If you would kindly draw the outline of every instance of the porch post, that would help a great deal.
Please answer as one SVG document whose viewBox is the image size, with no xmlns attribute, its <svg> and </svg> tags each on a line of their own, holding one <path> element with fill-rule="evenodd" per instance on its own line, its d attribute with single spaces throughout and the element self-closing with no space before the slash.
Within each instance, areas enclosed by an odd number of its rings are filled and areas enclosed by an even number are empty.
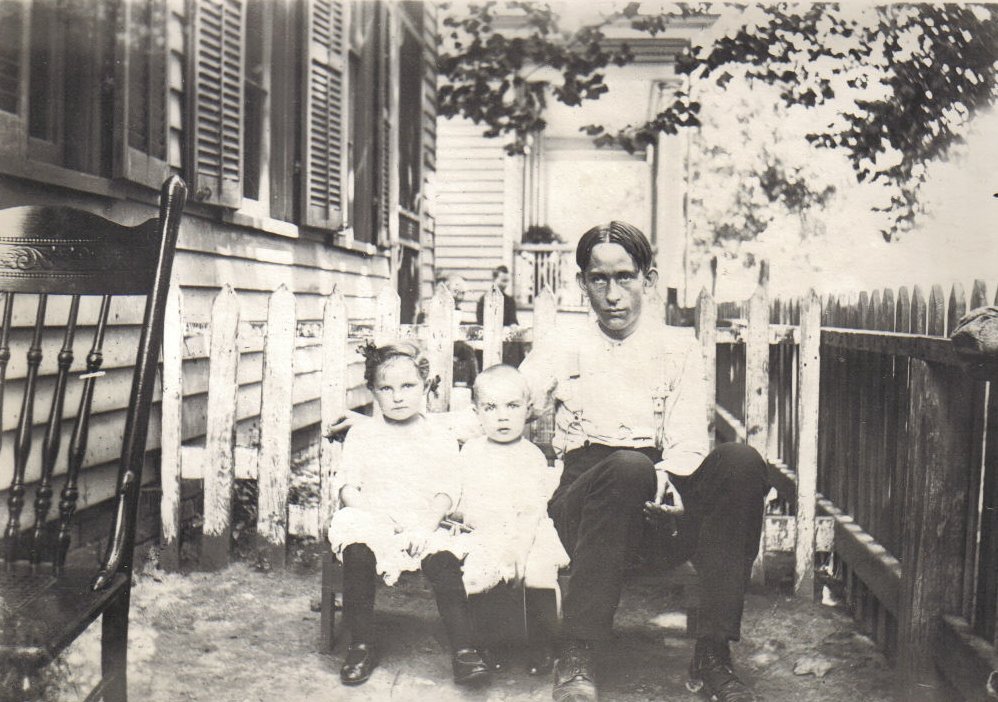
<svg viewBox="0 0 998 702">
<path fill-rule="evenodd" d="M 651 238 L 658 251 L 659 286 L 664 299 L 665 288 L 676 288 L 679 292 L 679 304 L 684 307 L 690 304 L 687 275 L 686 245 L 687 235 L 686 208 L 687 180 L 686 168 L 687 162 L 688 137 L 684 132 L 673 135 L 658 133 L 652 175 L 653 180 L 652 205 L 652 227 Z M 664 81 L 659 84 L 659 102 L 668 101 L 679 83 L 673 81 Z"/>
</svg>

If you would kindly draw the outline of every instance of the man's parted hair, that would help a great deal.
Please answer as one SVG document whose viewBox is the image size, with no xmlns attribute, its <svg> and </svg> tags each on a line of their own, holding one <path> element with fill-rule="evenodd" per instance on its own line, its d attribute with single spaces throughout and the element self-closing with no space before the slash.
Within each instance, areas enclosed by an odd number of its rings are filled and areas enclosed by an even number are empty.
<svg viewBox="0 0 998 702">
<path fill-rule="evenodd" d="M 584 233 L 578 243 L 576 251 L 576 261 L 580 271 L 585 272 L 590 262 L 593 250 L 598 243 L 614 243 L 622 246 L 630 256 L 641 273 L 646 274 L 651 270 L 653 263 L 653 253 L 651 245 L 646 236 L 636 227 L 623 221 L 615 220 L 608 223 L 595 226 Z"/>
<path fill-rule="evenodd" d="M 509 269 L 504 263 L 495 267 L 492 271 L 492 276 L 493 280 L 497 279 L 500 274 L 509 274 Z"/>
<path fill-rule="evenodd" d="M 519 386 L 523 393 L 524 400 L 529 403 L 531 398 L 529 386 L 523 374 L 515 367 L 505 364 L 497 364 L 487 368 L 477 375 L 472 388 L 472 401 L 477 404 L 482 389 L 490 384 L 507 383 Z"/>
</svg>

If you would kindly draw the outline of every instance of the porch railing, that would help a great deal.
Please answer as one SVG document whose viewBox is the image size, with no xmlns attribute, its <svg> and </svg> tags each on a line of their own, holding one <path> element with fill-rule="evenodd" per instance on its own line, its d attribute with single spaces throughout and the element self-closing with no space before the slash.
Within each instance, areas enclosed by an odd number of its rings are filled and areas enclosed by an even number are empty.
<svg viewBox="0 0 998 702">
<path fill-rule="evenodd" d="M 514 297 L 519 307 L 528 307 L 532 305 L 536 295 L 546 287 L 551 290 L 560 309 L 584 308 L 586 304 L 584 297 L 575 280 L 577 268 L 575 261 L 575 246 L 571 244 L 518 244 L 515 249 L 513 259 Z"/>
</svg>

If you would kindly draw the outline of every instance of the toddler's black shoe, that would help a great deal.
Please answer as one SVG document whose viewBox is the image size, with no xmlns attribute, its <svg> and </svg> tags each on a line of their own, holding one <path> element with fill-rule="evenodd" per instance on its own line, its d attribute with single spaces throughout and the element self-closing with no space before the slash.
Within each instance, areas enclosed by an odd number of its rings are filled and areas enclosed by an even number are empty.
<svg viewBox="0 0 998 702">
<path fill-rule="evenodd" d="M 490 676 L 490 668 L 483 659 L 479 651 L 473 648 L 458 649 L 452 656 L 453 676 L 455 683 L 468 686 L 477 685 L 487 682 Z"/>
<path fill-rule="evenodd" d="M 687 688 L 693 692 L 703 692 L 714 702 L 757 702 L 757 697 L 738 677 L 733 671 L 727 643 L 716 642 L 709 639 L 698 639 L 691 663 Z"/>
<path fill-rule="evenodd" d="M 373 644 L 361 643 L 353 643 L 348 648 L 346 658 L 340 670 L 341 682 L 345 685 L 360 685 L 369 679 L 378 662 L 376 648 Z"/>
</svg>

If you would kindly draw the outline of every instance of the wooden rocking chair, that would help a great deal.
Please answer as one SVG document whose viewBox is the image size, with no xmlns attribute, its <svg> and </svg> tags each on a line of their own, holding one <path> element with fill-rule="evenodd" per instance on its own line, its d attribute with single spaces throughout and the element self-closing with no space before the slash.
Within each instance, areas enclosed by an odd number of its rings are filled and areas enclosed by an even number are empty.
<svg viewBox="0 0 998 702">
<path fill-rule="evenodd" d="M 86 699 L 126 700 L 126 652 L 133 549 L 147 431 L 161 343 L 166 297 L 186 192 L 184 181 L 173 175 L 162 186 L 159 217 L 133 227 L 122 226 L 91 213 L 60 206 L 17 207 L 0 210 L 0 409 L 6 390 L 23 389 L 19 417 L 13 439 L 13 476 L 7 501 L 8 515 L 0 564 L 0 670 L 28 681 L 102 615 L 101 681 Z M 98 570 L 67 564 L 71 521 L 77 505 L 79 473 L 86 459 L 92 407 L 103 361 L 112 298 L 119 295 L 146 296 L 131 384 L 122 384 L 129 394 L 113 407 L 127 407 L 123 438 L 117 458 L 117 479 L 107 551 Z M 34 412 L 35 402 L 48 404 L 48 416 L 40 446 L 40 470 L 29 459 L 37 435 Z M 22 524 L 26 478 L 36 481 L 33 525 Z M 27 347 L 22 381 L 4 383 L 9 359 L 26 353 L 15 346 Z M 55 520 L 49 521 L 57 477 L 64 479 Z M 78 327 L 92 327 L 92 340 L 75 348 Z M 64 419 L 67 389 L 71 398 L 79 398 L 76 414 Z M 51 378 L 40 377 L 44 358 L 55 356 Z M 67 451 L 60 454 L 60 444 L 72 421 Z M 73 369 L 74 349 L 80 363 Z M 106 408 L 105 393 L 97 401 Z"/>
</svg>

